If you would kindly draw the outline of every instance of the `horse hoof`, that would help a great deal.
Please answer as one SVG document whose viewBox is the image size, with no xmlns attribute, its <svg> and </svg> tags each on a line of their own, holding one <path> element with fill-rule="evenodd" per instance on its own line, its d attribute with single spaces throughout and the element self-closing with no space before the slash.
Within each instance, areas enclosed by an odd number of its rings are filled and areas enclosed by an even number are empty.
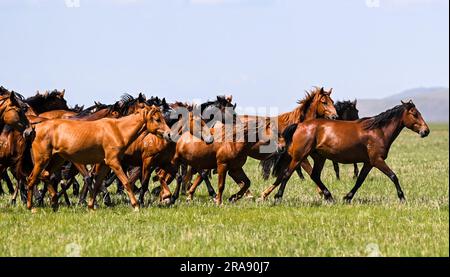
<svg viewBox="0 0 450 277">
<path fill-rule="evenodd" d="M 268 199 L 264 196 L 262 196 L 258 198 L 257 197 L 256 202 L 261 203 L 266 201 Z"/>
<path fill-rule="evenodd" d="M 139 206 L 135 206 L 137 207 L 134 207 L 134 212 L 139 212 L 140 210 Z"/>
<path fill-rule="evenodd" d="M 336 203 L 335 202 L 335 201 L 333 197 L 331 196 L 326 198 L 325 197 L 325 201 L 330 204 Z"/>
<path fill-rule="evenodd" d="M 39 211 L 35 208 L 32 208 L 31 211 L 32 214 L 35 214 Z"/>
<path fill-rule="evenodd" d="M 231 203 L 233 203 L 237 202 L 238 199 L 236 195 L 234 195 L 232 196 L 227 200 Z"/>
<path fill-rule="evenodd" d="M 218 206 L 221 206 L 222 205 L 222 201 L 219 199 L 215 198 L 213 199 L 214 203 Z"/>
<path fill-rule="evenodd" d="M 168 206 L 172 204 L 173 202 L 174 204 L 174 202 L 171 197 L 167 198 L 166 198 L 162 200 L 161 199 L 161 204 L 164 206 Z"/>
<path fill-rule="evenodd" d="M 16 206 L 16 200 L 14 199 L 11 200 L 11 205 L 14 206 Z"/>
</svg>

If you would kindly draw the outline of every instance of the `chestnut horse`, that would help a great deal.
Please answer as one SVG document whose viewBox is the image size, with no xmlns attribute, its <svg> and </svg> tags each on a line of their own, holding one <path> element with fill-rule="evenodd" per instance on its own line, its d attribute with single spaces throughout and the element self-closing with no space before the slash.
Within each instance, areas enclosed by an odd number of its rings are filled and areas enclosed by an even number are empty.
<svg viewBox="0 0 450 277">
<path fill-rule="evenodd" d="M 396 175 L 385 162 L 391 146 L 400 133 L 405 127 L 419 134 L 423 138 L 429 135 L 430 129 L 411 100 L 407 103 L 403 103 L 374 117 L 360 119 L 356 121 L 334 121 L 322 119 L 309 120 L 301 124 L 295 125 L 285 135 L 285 140 L 288 145 L 289 165 L 287 169 L 279 165 L 284 163 L 281 159 L 275 168 L 277 179 L 274 185 L 263 192 L 262 198 L 266 198 L 269 193 L 282 182 L 280 197 L 282 197 L 284 188 L 293 172 L 307 156 L 311 156 L 314 160 L 314 166 L 311 178 L 323 192 L 325 199 L 329 201 L 333 199 L 331 194 L 321 180 L 320 176 L 326 159 L 345 164 L 360 162 L 364 164 L 353 189 L 345 196 L 344 200 L 350 202 L 372 168 L 375 167 L 389 177 L 396 187 L 398 197 L 402 201 L 406 200 Z"/>
<path fill-rule="evenodd" d="M 281 147 L 278 141 L 278 132 L 274 131 L 270 119 L 266 119 L 264 123 L 256 122 L 253 125 L 249 120 L 244 124 L 233 125 L 231 131 L 229 126 L 219 123 L 210 132 L 214 134 L 214 142 L 208 145 L 189 134 L 184 134 L 178 141 L 176 147 L 176 153 L 172 161 L 173 165 L 183 162 L 188 164 L 198 171 L 205 169 L 217 169 L 218 175 L 218 193 L 215 199 L 216 204 L 222 204 L 222 196 L 225 186 L 225 181 L 227 172 L 241 188 L 238 192 L 230 197 L 228 201 L 236 201 L 243 197 L 250 186 L 250 181 L 243 169 L 243 167 L 247 160 L 248 154 L 255 144 L 259 144 L 260 146 L 267 145 L 272 142 L 276 142 L 278 148 L 273 151 L 279 151 Z M 195 183 L 188 191 L 188 200 L 192 198 L 199 183 Z M 178 184 L 174 194 L 174 201 L 179 196 L 180 184 Z M 238 139 L 237 134 L 242 131 L 243 136 Z"/>
<path fill-rule="evenodd" d="M 28 180 L 27 208 L 32 210 L 32 189 L 45 169 L 45 176 L 50 176 L 55 169 L 59 169 L 65 160 L 80 164 L 99 164 L 96 179 L 96 183 L 88 205 L 89 209 L 94 209 L 94 200 L 102 177 L 106 176 L 110 167 L 125 186 L 132 205 L 135 211 L 139 211 L 139 205 L 129 185 L 128 179 L 121 166 L 120 161 L 128 146 L 143 132 L 147 131 L 170 139 L 170 130 L 158 108 L 146 106 L 135 110 L 133 114 L 117 119 L 106 118 L 95 121 L 80 121 L 60 119 L 46 121 L 36 126 L 36 136 L 32 144 L 32 153 L 34 164 L 33 170 Z M 57 208 L 57 196 L 54 189 L 50 184 L 49 189 L 51 195 L 53 209 Z"/>
</svg>

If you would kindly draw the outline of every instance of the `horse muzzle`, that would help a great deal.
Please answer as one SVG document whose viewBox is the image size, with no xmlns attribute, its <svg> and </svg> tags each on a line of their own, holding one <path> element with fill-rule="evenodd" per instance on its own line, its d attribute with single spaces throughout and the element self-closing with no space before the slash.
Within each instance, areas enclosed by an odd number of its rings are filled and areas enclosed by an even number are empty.
<svg viewBox="0 0 450 277">
<path fill-rule="evenodd" d="M 29 127 L 28 128 L 24 130 L 23 135 L 24 138 L 27 139 L 33 140 L 35 136 L 36 133 L 34 129 L 35 128 Z"/>
<path fill-rule="evenodd" d="M 170 131 L 167 131 L 163 133 L 162 136 L 165 140 L 170 142 L 174 142 L 172 138 L 171 133 Z"/>
<path fill-rule="evenodd" d="M 424 138 L 426 137 L 430 134 L 430 130 L 428 129 L 424 130 L 423 130 L 419 132 L 419 135 L 422 137 L 420 138 Z"/>
</svg>

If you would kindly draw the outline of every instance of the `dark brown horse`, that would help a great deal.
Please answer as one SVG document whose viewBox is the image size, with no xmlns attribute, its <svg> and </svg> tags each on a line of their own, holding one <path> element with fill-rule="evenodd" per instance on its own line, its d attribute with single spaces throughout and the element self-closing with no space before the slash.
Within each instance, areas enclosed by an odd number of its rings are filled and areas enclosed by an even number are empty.
<svg viewBox="0 0 450 277">
<path fill-rule="evenodd" d="M 354 163 L 365 163 L 353 189 L 345 196 L 344 200 L 350 202 L 370 171 L 374 167 L 378 169 L 391 179 L 396 188 L 398 197 L 401 201 L 406 200 L 396 175 L 385 162 L 392 144 L 405 127 L 419 134 L 423 138 L 429 135 L 430 131 L 424 120 L 412 101 L 395 107 L 374 117 L 364 118 L 357 121 L 335 121 L 320 119 L 310 120 L 292 127 L 284 136 L 288 146 L 289 157 L 285 156 L 290 166 L 285 167 L 286 161 L 281 159 L 275 168 L 276 181 L 274 185 L 265 190 L 262 195 L 263 200 L 273 189 L 282 183 L 278 197 L 282 197 L 284 188 L 293 172 L 307 156 L 311 156 L 314 160 L 314 166 L 311 178 L 323 192 L 325 199 L 332 200 L 332 196 L 321 180 L 320 176 L 326 159 L 345 164 Z"/>
<path fill-rule="evenodd" d="M 9 91 L 3 87 L 0 87 L 0 168 L 0 174 L 6 178 L 8 185 L 9 192 L 14 192 L 14 189 L 7 173 L 7 168 L 12 167 L 14 173 L 18 174 L 22 174 L 22 167 L 21 159 L 25 150 L 25 140 L 33 134 L 32 130 L 30 127 L 30 123 L 25 114 L 26 113 L 27 105 L 22 101 L 23 97 L 20 95 Z"/>
<path fill-rule="evenodd" d="M 37 92 L 36 95 L 28 98 L 24 101 L 31 107 L 31 109 L 34 113 L 38 115 L 45 112 L 56 110 L 64 110 L 68 112 L 69 108 L 65 99 L 64 98 L 65 90 L 60 91 L 56 90 L 51 91 L 47 91 L 43 94 Z"/>
<path fill-rule="evenodd" d="M 95 121 L 79 121 L 59 119 L 46 121 L 36 126 L 36 136 L 32 145 L 32 153 L 34 164 L 33 170 L 28 180 L 27 208 L 32 210 L 32 190 L 39 178 L 49 176 L 67 160 L 79 164 L 98 164 L 95 187 L 88 205 L 90 209 L 94 209 L 94 200 L 100 184 L 107 173 L 112 169 L 124 185 L 129 196 L 131 203 L 135 210 L 139 210 L 139 205 L 129 185 L 128 179 L 121 166 L 120 161 L 128 146 L 143 132 L 149 132 L 170 139 L 170 130 L 158 108 L 146 106 L 136 110 L 134 114 L 117 119 L 106 118 Z M 52 185 L 48 187 L 51 194 L 53 208 L 57 209 L 57 195 Z"/>
</svg>

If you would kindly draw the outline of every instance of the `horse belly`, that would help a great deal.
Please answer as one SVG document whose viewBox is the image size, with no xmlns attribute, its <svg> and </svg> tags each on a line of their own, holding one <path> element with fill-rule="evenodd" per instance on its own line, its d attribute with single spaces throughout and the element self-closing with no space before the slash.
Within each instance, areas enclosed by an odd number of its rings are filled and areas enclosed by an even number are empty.
<svg viewBox="0 0 450 277">
<path fill-rule="evenodd" d="M 65 129 L 66 132 L 60 132 L 55 135 L 53 141 L 53 154 L 57 154 L 67 160 L 77 163 L 86 164 L 90 164 L 103 162 L 105 156 L 103 147 L 101 143 L 97 137 L 92 135 L 92 132 L 87 132 L 84 130 L 77 133 L 75 129 L 69 130 Z"/>
<path fill-rule="evenodd" d="M 335 148 L 334 149 L 321 147 L 316 150 L 321 156 L 325 157 L 330 160 L 340 163 L 347 164 L 363 162 L 366 162 L 368 159 L 367 153 L 364 148 L 358 145 L 347 145 L 347 146 Z"/>
</svg>

